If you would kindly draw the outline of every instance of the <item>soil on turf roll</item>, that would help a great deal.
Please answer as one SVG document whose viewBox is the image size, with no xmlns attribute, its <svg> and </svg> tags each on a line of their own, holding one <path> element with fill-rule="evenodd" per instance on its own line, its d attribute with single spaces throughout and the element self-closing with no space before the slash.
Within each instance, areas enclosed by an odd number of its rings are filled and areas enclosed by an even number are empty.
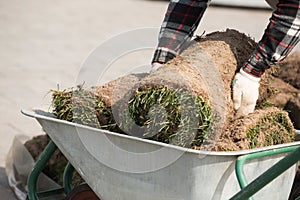
<svg viewBox="0 0 300 200">
<path fill-rule="evenodd" d="M 207 91 L 209 95 L 212 109 L 214 116 L 215 131 L 212 133 L 211 138 L 218 138 L 228 124 L 233 118 L 235 113 L 231 96 L 231 86 L 232 80 L 235 74 L 243 65 L 251 53 L 257 45 L 253 39 L 235 30 L 229 29 L 223 32 L 214 32 L 203 37 L 198 37 L 192 46 L 187 49 L 181 56 L 197 69 L 198 75 L 203 78 L 208 86 Z"/>
<path fill-rule="evenodd" d="M 212 120 L 212 116 L 206 84 L 198 74 L 197 70 L 188 62 L 178 57 L 177 57 L 140 81 L 136 86 L 132 93 L 128 93 L 128 97 L 123 99 L 116 104 L 114 109 L 118 111 L 116 116 L 120 121 L 119 125 L 127 134 L 159 141 L 185 147 L 189 147 L 192 145 L 200 145 L 209 136 Z"/>
<path fill-rule="evenodd" d="M 249 115 L 232 121 L 220 138 L 217 142 L 213 141 L 212 146 L 212 150 L 217 151 L 234 151 L 241 150 L 250 149 L 273 145 L 286 143 L 293 142 L 295 137 L 293 125 L 289 117 L 287 112 L 282 110 L 275 107 L 270 107 L 263 109 L 259 109 Z"/>
</svg>

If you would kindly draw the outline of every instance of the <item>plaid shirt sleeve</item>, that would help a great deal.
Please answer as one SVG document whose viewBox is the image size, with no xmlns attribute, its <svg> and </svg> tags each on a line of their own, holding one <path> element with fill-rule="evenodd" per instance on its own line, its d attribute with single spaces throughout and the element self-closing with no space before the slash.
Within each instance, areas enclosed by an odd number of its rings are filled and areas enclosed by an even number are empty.
<svg viewBox="0 0 300 200">
<path fill-rule="evenodd" d="M 279 0 L 276 10 L 272 14 L 271 18 L 262 38 L 258 43 L 257 47 L 251 55 L 243 67 L 243 70 L 255 76 L 260 77 L 265 71 L 273 65 L 282 60 L 288 55 L 299 41 L 300 27 L 300 0 Z M 185 43 L 191 39 L 207 7 L 209 0 L 171 0 L 160 31 L 159 38 L 159 43 L 154 55 L 152 62 L 164 63 L 174 58 L 178 54 L 180 53 Z"/>
<path fill-rule="evenodd" d="M 284 59 L 291 51 L 299 41 L 300 25 L 300 0 L 279 0 L 277 8 L 273 13 L 271 17 L 268 25 L 261 40 L 258 42 L 258 46 L 250 56 L 248 60 L 243 67 L 243 70 L 255 76 L 259 77 L 269 68 L 274 64 Z"/>
<path fill-rule="evenodd" d="M 209 0 L 171 0 L 168 7 L 163 23 L 160 30 L 158 47 L 155 51 L 152 63 L 154 62 L 165 63 L 174 58 L 178 54 L 180 53 L 183 47 L 186 42 L 190 41 L 206 9 Z"/>
</svg>

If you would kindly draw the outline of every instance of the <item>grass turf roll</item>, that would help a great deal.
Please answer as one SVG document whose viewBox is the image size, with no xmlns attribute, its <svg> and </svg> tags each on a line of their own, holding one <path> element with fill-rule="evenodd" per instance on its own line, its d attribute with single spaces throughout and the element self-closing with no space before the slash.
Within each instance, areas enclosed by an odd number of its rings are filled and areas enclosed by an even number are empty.
<svg viewBox="0 0 300 200">
<path fill-rule="evenodd" d="M 230 124 L 217 142 L 213 144 L 213 150 L 218 151 L 234 151 L 241 150 L 250 149 L 280 144 L 292 142 L 295 140 L 295 131 L 292 123 L 289 117 L 287 112 L 281 109 L 274 107 L 266 107 L 263 109 L 259 109 L 249 115 L 235 120 Z"/>
<path fill-rule="evenodd" d="M 130 116 L 137 125 L 147 127 L 142 135 L 138 135 L 141 137 L 185 147 L 190 147 L 196 145 L 200 145 L 208 138 L 212 122 L 212 114 L 209 105 L 200 97 L 191 95 L 187 92 L 182 90 L 172 90 L 165 87 L 144 87 L 143 89 L 139 88 L 130 100 L 129 103 L 129 110 Z"/>
<path fill-rule="evenodd" d="M 185 147 L 200 148 L 206 146 L 213 150 L 234 150 L 254 148 L 264 145 L 272 145 L 292 141 L 293 127 L 285 112 L 278 110 L 272 110 L 264 106 L 251 115 L 237 119 L 234 118 L 233 103 L 231 97 L 231 81 L 235 74 L 246 60 L 248 56 L 257 44 L 250 38 L 234 30 L 227 30 L 223 32 L 218 32 L 210 34 L 203 38 L 199 38 L 188 49 L 156 71 L 148 75 L 127 75 L 112 81 L 104 85 L 85 89 L 79 88 L 69 91 L 53 91 L 53 98 L 54 113 L 58 118 L 112 131 Z M 269 126 L 275 127 L 273 132 L 285 132 L 285 135 L 274 137 L 268 134 Z M 268 84 L 261 84 L 260 93 L 270 89 Z M 222 139 L 232 146 L 222 147 Z M 266 142 L 254 141 L 258 138 L 262 138 Z M 262 106 L 265 100 L 259 100 Z M 265 77 L 261 80 L 268 82 Z"/>
</svg>

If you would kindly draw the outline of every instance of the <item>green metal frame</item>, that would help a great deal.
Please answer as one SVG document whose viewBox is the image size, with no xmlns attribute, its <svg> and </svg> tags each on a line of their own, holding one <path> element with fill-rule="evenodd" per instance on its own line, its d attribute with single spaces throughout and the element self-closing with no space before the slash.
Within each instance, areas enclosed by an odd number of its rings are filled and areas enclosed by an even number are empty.
<svg viewBox="0 0 300 200">
<path fill-rule="evenodd" d="M 275 149 L 267 151 L 250 154 L 245 155 L 238 158 L 236 162 L 236 172 L 237 178 L 241 188 L 241 191 L 234 195 L 230 200 L 241 200 L 250 199 L 257 192 L 276 178 L 300 160 L 300 147 L 296 146 L 288 147 L 279 149 Z M 286 156 L 275 164 L 261 175 L 254 180 L 248 185 L 243 169 L 245 162 L 251 160 L 266 156 L 278 154 L 291 152 L 292 150 L 293 152 Z"/>
<path fill-rule="evenodd" d="M 72 188 L 72 175 L 74 171 L 74 167 L 72 166 L 70 162 L 69 162 L 65 168 L 63 176 L 64 189 L 64 193 L 67 194 L 70 192 L 71 192 Z"/>
<path fill-rule="evenodd" d="M 38 178 L 42 171 L 45 167 L 48 161 L 53 154 L 58 148 L 52 140 L 50 140 L 50 141 L 41 154 L 39 158 L 36 162 L 29 176 L 27 181 L 28 189 L 28 196 L 29 200 L 39 200 L 39 198 L 43 198 L 43 200 L 47 199 L 48 200 L 63 200 L 68 193 L 72 190 L 72 175 L 74 170 L 73 166 L 69 163 L 67 165 L 64 171 L 63 179 L 64 187 L 59 189 L 46 191 L 38 193 L 37 193 L 36 189 L 37 183 Z"/>
</svg>

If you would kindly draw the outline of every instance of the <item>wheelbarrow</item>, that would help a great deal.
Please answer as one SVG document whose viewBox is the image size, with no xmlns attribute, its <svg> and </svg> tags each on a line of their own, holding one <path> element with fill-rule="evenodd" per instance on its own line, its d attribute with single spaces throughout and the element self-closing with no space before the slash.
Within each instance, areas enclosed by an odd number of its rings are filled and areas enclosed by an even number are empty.
<svg viewBox="0 0 300 200">
<path fill-rule="evenodd" d="M 56 119 L 51 113 L 44 109 L 32 109 L 30 110 L 22 110 L 22 113 L 37 120 L 51 140 L 37 161 L 28 179 L 28 196 L 30 200 L 44 199 L 48 196 L 59 193 L 69 194 L 72 189 L 72 179 L 71 172 L 75 169 L 82 177 L 90 187 L 101 200 L 197 200 L 202 199 L 206 200 L 235 199 L 243 200 L 247 199 L 264 200 L 268 199 L 277 200 L 288 199 L 297 168 L 297 162 L 300 157 L 300 142 L 296 142 L 247 150 L 228 152 L 218 152 L 195 150 L 135 137 L 115 133 L 78 124 Z M 65 169 L 63 189 L 54 191 L 36 192 L 37 179 L 39 174 L 52 154 L 58 148 L 70 162 Z"/>
</svg>

